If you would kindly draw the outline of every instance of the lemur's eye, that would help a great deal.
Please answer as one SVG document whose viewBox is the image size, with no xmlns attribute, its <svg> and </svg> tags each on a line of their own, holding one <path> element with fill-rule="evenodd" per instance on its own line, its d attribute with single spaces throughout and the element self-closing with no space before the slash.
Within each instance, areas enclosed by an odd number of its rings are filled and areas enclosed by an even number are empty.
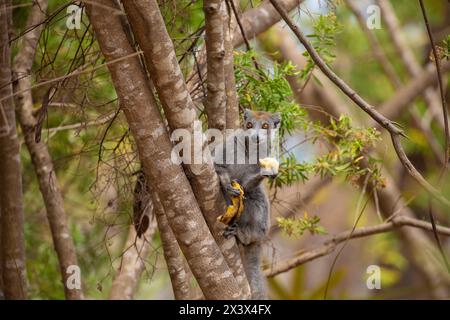
<svg viewBox="0 0 450 320">
<path fill-rule="evenodd" d="M 246 126 L 248 128 L 246 129 L 250 129 L 253 128 L 253 124 L 250 122 L 248 122 Z"/>
<path fill-rule="evenodd" d="M 268 123 L 264 123 L 262 126 L 263 129 L 269 129 L 269 124 Z"/>
</svg>

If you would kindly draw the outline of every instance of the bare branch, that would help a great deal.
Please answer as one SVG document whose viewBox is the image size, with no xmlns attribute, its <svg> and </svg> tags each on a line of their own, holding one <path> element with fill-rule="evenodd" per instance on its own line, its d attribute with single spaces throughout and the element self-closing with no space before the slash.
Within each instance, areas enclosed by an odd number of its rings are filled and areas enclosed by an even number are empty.
<svg viewBox="0 0 450 320">
<path fill-rule="evenodd" d="M 394 96 L 379 106 L 379 112 L 390 118 L 394 118 L 398 116 L 403 108 L 414 101 L 414 99 L 424 92 L 425 89 L 436 84 L 437 82 L 436 73 L 436 69 L 433 65 L 429 65 L 425 70 L 420 77 L 416 77 L 408 82 L 408 83 L 399 89 Z M 442 73 L 446 73 L 450 71 L 450 62 L 446 62 L 441 65 L 441 69 Z"/>
<path fill-rule="evenodd" d="M 403 216 L 396 216 L 388 222 L 374 226 L 357 228 L 354 230 L 346 231 L 333 236 L 325 241 L 318 247 L 301 253 L 295 257 L 278 263 L 274 266 L 266 269 L 265 273 L 267 277 L 272 277 L 290 270 L 302 264 L 332 253 L 337 247 L 341 243 L 345 242 L 349 239 L 363 238 L 377 234 L 388 232 L 394 229 L 407 226 L 421 229 L 432 232 L 433 228 L 431 224 L 420 220 Z M 450 228 L 438 226 L 437 231 L 440 235 L 450 236 Z"/>
<path fill-rule="evenodd" d="M 402 83 L 393 66 L 388 59 L 384 51 L 373 32 L 367 27 L 366 19 L 353 0 L 346 0 L 347 5 L 356 17 L 360 26 L 369 42 L 376 59 L 379 63 L 393 87 L 397 89 L 401 87 Z M 441 149 L 435 138 L 433 133 L 429 126 L 419 114 L 416 106 L 414 106 L 408 110 L 412 117 L 417 127 L 422 131 L 438 161 L 444 164 L 444 162 Z M 380 112 L 388 118 L 395 119 L 394 117 L 388 116 L 386 113 Z"/>
</svg>

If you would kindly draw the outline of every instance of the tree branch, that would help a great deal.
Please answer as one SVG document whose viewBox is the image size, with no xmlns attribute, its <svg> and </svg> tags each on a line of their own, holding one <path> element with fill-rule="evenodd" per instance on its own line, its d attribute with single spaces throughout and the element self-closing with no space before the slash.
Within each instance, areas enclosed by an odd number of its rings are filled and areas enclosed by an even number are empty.
<svg viewBox="0 0 450 320">
<path fill-rule="evenodd" d="M 361 238 L 371 236 L 377 234 L 388 232 L 394 229 L 407 226 L 421 229 L 432 232 L 433 228 L 431 224 L 423 221 L 403 216 L 396 216 L 388 222 L 374 226 L 357 228 L 353 231 L 346 231 L 333 236 L 323 242 L 322 246 L 301 253 L 296 257 L 277 263 L 275 266 L 266 268 L 265 273 L 266 277 L 273 277 L 277 275 L 288 271 L 300 265 L 331 253 L 336 249 L 338 245 L 351 239 Z M 439 226 L 437 226 L 437 231 L 440 235 L 450 236 L 450 228 Z"/>
<path fill-rule="evenodd" d="M 242 32 L 236 28 L 232 36 L 233 45 L 235 48 L 241 45 L 244 41 L 243 34 L 245 34 L 248 39 L 252 39 L 269 28 L 273 25 L 280 21 L 281 17 L 280 16 L 270 3 L 269 0 L 265 0 L 258 6 L 244 12 L 240 18 L 240 21 L 244 32 Z M 194 90 L 197 86 L 199 81 L 204 78 L 206 66 L 206 51 L 204 47 L 200 49 L 198 56 L 198 66 L 191 72 L 187 78 L 187 82 L 189 91 L 192 94 Z M 299 6 L 304 0 L 281 0 L 287 11 L 290 11 Z M 194 94 L 192 98 L 197 98 Z"/>
</svg>

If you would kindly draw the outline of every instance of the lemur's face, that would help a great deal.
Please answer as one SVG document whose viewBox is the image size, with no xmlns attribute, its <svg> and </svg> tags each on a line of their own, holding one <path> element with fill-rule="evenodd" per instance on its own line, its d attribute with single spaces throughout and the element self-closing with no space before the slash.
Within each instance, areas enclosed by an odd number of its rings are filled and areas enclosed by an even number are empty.
<svg viewBox="0 0 450 320">
<path fill-rule="evenodd" d="M 274 113 L 261 111 L 253 111 L 245 108 L 244 115 L 244 121 L 243 125 L 245 130 L 250 130 L 251 134 L 250 137 L 253 143 L 260 143 L 266 141 L 269 136 L 273 139 L 276 131 L 279 127 L 281 118 L 278 112 Z"/>
</svg>

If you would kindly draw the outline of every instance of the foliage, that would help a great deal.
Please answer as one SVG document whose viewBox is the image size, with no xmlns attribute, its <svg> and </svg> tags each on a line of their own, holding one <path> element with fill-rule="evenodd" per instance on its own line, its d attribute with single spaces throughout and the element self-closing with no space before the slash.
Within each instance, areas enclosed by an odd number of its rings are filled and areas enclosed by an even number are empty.
<svg viewBox="0 0 450 320">
<path fill-rule="evenodd" d="M 327 13 L 329 14 L 320 15 L 317 19 L 313 20 L 313 33 L 307 35 L 312 45 L 317 52 L 328 65 L 332 63 L 335 60 L 336 56 L 334 52 L 336 36 L 341 30 L 342 28 L 334 12 Z M 315 66 L 315 63 L 306 50 L 303 54 L 307 59 L 307 63 L 305 68 L 300 73 L 301 78 L 306 79 L 313 70 Z"/>
<path fill-rule="evenodd" d="M 305 231 L 309 231 L 311 235 L 318 234 L 327 234 L 323 226 L 317 225 L 320 221 L 320 217 L 317 216 L 309 217 L 308 213 L 305 211 L 302 218 L 295 218 L 295 219 L 279 217 L 277 219 L 278 224 L 285 233 L 290 236 L 301 236 Z"/>
<path fill-rule="evenodd" d="M 448 36 L 443 40 L 442 56 L 441 58 L 443 59 L 450 60 L 450 35 L 446 35 Z"/>
</svg>

